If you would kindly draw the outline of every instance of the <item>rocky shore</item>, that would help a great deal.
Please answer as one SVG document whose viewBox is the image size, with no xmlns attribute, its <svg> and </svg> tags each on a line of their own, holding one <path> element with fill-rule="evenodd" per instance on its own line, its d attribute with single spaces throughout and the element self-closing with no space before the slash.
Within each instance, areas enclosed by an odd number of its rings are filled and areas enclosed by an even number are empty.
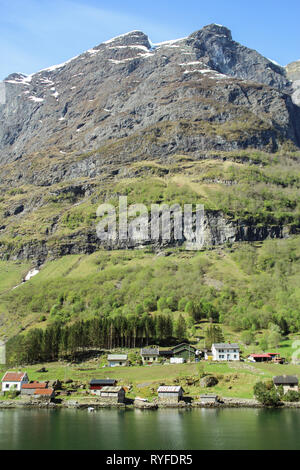
<svg viewBox="0 0 300 470">
<path fill-rule="evenodd" d="M 221 409 L 230 408 L 264 408 L 264 406 L 254 399 L 229 398 L 225 398 L 217 403 L 207 404 L 197 401 L 190 403 L 182 401 L 178 403 L 156 402 L 147 402 L 136 400 L 131 403 L 107 403 L 99 401 L 85 400 L 63 400 L 59 403 L 35 400 L 10 400 L 0 401 L 0 409 L 15 409 L 24 408 L 28 409 L 32 408 L 45 409 L 59 409 L 63 408 L 74 409 L 87 409 L 91 407 L 95 409 L 114 408 L 119 409 L 140 409 L 145 410 L 170 409 L 184 409 L 188 410 L 198 408 L 210 409 L 217 408 Z M 290 403 L 281 403 L 280 408 L 300 408 L 300 402 Z"/>
</svg>

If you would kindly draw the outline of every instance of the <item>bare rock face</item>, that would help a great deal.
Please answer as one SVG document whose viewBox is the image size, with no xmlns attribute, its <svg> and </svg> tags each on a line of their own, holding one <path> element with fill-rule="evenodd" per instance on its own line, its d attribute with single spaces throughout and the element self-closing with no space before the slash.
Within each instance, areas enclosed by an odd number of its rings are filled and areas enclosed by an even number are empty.
<svg viewBox="0 0 300 470">
<path fill-rule="evenodd" d="M 287 75 L 289 79 L 293 82 L 292 85 L 293 92 L 292 93 L 292 100 L 295 105 L 300 106 L 300 60 L 293 62 L 286 66 Z"/>
<path fill-rule="evenodd" d="M 290 96 L 292 89 L 284 68 L 276 65 L 256 52 L 233 41 L 229 29 L 216 25 L 210 25 L 184 39 L 151 46 L 149 39 L 143 32 L 135 31 L 106 42 L 63 64 L 52 67 L 27 77 L 21 74 L 12 74 L 4 81 L 6 90 L 6 104 L 0 107 L 0 162 L 4 164 L 41 150 L 63 152 L 62 155 L 77 151 L 82 153 L 96 149 L 113 139 L 120 139 L 142 132 L 157 123 L 184 120 L 222 123 L 233 121 L 246 114 L 255 120 L 258 116 L 268 115 L 270 123 L 266 126 L 265 133 L 257 132 L 254 140 L 242 139 L 238 142 L 219 139 L 203 138 L 202 147 L 226 149 L 251 146 L 259 148 L 276 147 L 278 138 L 289 139 L 299 146 L 300 141 L 297 123 L 298 111 L 293 104 Z M 174 133 L 172 148 L 160 149 L 160 153 L 172 152 L 183 147 L 187 150 L 194 145 L 200 146 L 196 134 L 188 142 L 181 143 Z"/>
<path fill-rule="evenodd" d="M 300 112 L 297 87 L 298 73 L 292 66 L 286 69 L 275 64 L 258 53 L 234 41 L 231 32 L 224 26 L 213 24 L 193 33 L 185 38 L 154 45 L 142 31 L 134 31 L 105 42 L 66 62 L 38 72 L 30 76 L 14 73 L 4 80 L 6 101 L 0 107 L 0 195 L 4 198 L 12 191 L 8 204 L 4 201 L 0 209 L 0 257 L 12 256 L 17 259 L 34 259 L 41 263 L 49 256 L 53 258 L 72 253 L 91 253 L 102 246 L 95 233 L 86 228 L 66 232 L 64 240 L 55 237 L 57 227 L 64 214 L 62 209 L 56 209 L 50 205 L 68 200 L 74 207 L 89 200 L 94 204 L 105 183 L 113 185 L 117 179 L 132 178 L 138 174 L 138 167 L 133 171 L 132 166 L 145 160 L 157 162 L 161 165 L 172 163 L 174 155 L 192 156 L 194 161 L 202 160 L 211 151 L 216 153 L 251 148 L 273 153 L 285 143 L 294 149 L 300 146 Z M 204 246 L 213 246 L 233 241 L 258 240 L 287 235 L 283 226 L 255 226 L 232 220 L 220 213 L 207 212 L 204 229 Z M 23 233 L 17 225 L 43 208 L 42 220 L 33 219 L 39 228 L 25 226 Z M 129 239 L 124 243 L 116 242 L 107 248 L 134 248 L 137 244 Z M 46 215 L 48 206 L 52 207 Z"/>
</svg>

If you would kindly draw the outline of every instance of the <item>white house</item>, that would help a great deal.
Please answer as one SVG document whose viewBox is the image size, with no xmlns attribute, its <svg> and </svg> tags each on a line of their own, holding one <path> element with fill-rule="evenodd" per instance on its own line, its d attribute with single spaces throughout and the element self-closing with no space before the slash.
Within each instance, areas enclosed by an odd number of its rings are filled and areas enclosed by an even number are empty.
<svg viewBox="0 0 300 470">
<path fill-rule="evenodd" d="M 128 355 L 126 354 L 114 354 L 116 355 L 110 354 L 107 359 L 108 359 L 108 363 L 109 367 L 126 366 L 128 365 Z"/>
<path fill-rule="evenodd" d="M 6 372 L 2 379 L 2 392 L 8 391 L 12 389 L 21 392 L 21 391 L 23 384 L 26 384 L 30 381 L 26 372 Z"/>
<path fill-rule="evenodd" d="M 160 354 L 160 352 L 158 348 L 145 348 L 140 350 L 142 351 L 140 352 L 142 359 L 143 364 L 151 364 L 158 361 Z"/>
<path fill-rule="evenodd" d="M 240 359 L 240 348 L 238 344 L 224 343 L 220 343 L 218 344 L 213 344 L 212 347 L 212 352 L 213 360 L 216 361 L 239 361 Z"/>
</svg>

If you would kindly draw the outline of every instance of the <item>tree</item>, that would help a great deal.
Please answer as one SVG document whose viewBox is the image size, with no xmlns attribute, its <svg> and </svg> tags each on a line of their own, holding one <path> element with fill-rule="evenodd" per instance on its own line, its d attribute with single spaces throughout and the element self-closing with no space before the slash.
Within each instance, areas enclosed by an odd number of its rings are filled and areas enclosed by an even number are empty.
<svg viewBox="0 0 300 470">
<path fill-rule="evenodd" d="M 224 341 L 224 338 L 222 330 L 219 326 L 215 325 L 211 325 L 209 326 L 208 326 L 205 332 L 205 344 L 206 348 L 210 349 L 213 343 L 220 343 Z"/>
<path fill-rule="evenodd" d="M 278 394 L 274 385 L 271 386 L 263 382 L 259 382 L 255 384 L 254 389 L 253 388 L 255 398 L 262 404 L 265 406 L 278 406 L 281 402 L 279 394 Z"/>
<path fill-rule="evenodd" d="M 300 400 L 300 393 L 294 390 L 290 390 L 283 396 L 283 400 L 287 402 L 299 402 Z"/>
<path fill-rule="evenodd" d="M 280 333 L 276 331 L 273 331 L 269 334 L 268 339 L 268 343 L 269 347 L 273 348 L 274 347 L 278 347 L 280 342 L 282 339 L 281 335 Z"/>
<path fill-rule="evenodd" d="M 262 350 L 265 351 L 268 349 L 268 341 L 266 335 L 264 335 L 259 342 L 259 345 Z"/>
<path fill-rule="evenodd" d="M 162 311 L 163 311 L 163 310 L 168 308 L 167 300 L 163 297 L 161 297 L 157 302 L 157 310 Z"/>
<path fill-rule="evenodd" d="M 249 331 L 244 331 L 241 336 L 242 341 L 245 345 L 249 345 L 253 343 L 254 339 L 254 335 L 253 332 L 248 330 Z"/>
<path fill-rule="evenodd" d="M 184 340 L 186 338 L 186 334 L 187 330 L 186 322 L 183 316 L 180 314 L 177 321 L 175 325 L 175 335 L 178 339 L 180 341 Z"/>
</svg>

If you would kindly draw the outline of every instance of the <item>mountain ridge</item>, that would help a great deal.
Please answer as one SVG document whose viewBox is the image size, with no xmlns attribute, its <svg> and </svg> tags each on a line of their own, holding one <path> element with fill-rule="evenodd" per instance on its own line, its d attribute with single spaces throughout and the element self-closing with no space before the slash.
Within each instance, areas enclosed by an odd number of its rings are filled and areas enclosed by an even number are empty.
<svg viewBox="0 0 300 470">
<path fill-rule="evenodd" d="M 65 254 L 96 251 L 101 245 L 95 236 L 96 205 L 109 200 L 115 201 L 116 195 L 130 192 L 137 202 L 143 197 L 146 203 L 172 201 L 168 194 L 205 204 L 207 211 L 206 239 L 208 247 L 233 241 L 249 241 L 288 236 L 297 232 L 299 225 L 297 196 L 300 135 L 300 108 L 292 102 L 294 90 L 285 68 L 278 66 L 255 51 L 235 42 L 229 29 L 212 23 L 184 38 L 153 44 L 144 32 L 133 31 L 107 41 L 65 62 L 30 75 L 11 74 L 5 82 L 7 101 L 0 109 L 0 256 L 43 261 L 49 256 L 55 258 Z M 136 247 L 130 242 L 121 248 Z M 254 204 L 250 202 L 252 197 L 258 201 Z"/>
</svg>

